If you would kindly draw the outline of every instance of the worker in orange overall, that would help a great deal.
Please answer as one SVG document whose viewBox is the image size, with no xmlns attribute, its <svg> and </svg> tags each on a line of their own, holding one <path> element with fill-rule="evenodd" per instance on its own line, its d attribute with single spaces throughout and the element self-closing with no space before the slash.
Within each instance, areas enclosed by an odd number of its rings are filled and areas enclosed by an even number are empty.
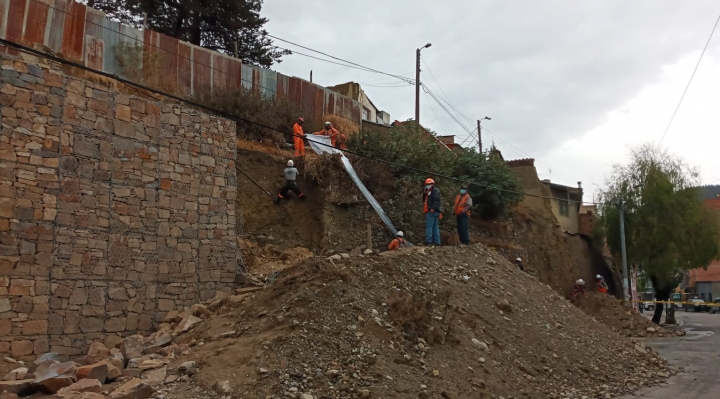
<svg viewBox="0 0 720 399">
<path fill-rule="evenodd" d="M 336 147 L 336 142 L 338 134 L 338 130 L 333 127 L 332 126 L 331 122 L 327 121 L 325 123 L 325 128 L 322 130 L 318 132 L 312 133 L 315 135 L 319 135 L 326 136 L 330 137 L 332 147 Z"/>
<path fill-rule="evenodd" d="M 304 144 L 305 134 L 302 126 L 303 126 L 304 122 L 304 118 L 299 117 L 297 121 L 293 126 L 293 133 L 295 152 L 295 157 L 301 157 L 305 156 L 305 149 Z"/>
<path fill-rule="evenodd" d="M 602 276 L 598 274 L 596 277 L 596 282 L 597 292 L 600 293 L 607 293 L 608 291 L 608 286 L 606 282 Z"/>
<path fill-rule="evenodd" d="M 404 234 L 402 231 L 398 231 L 395 239 L 391 241 L 387 249 L 392 251 L 407 247 L 407 242 L 404 238 Z"/>
<path fill-rule="evenodd" d="M 472 206 L 472 198 L 467 192 L 467 187 L 463 185 L 460 189 L 460 194 L 456 196 L 455 202 L 453 210 L 456 217 L 458 234 L 461 244 L 466 245 L 470 245 L 469 232 L 469 223 L 470 209 Z"/>
</svg>

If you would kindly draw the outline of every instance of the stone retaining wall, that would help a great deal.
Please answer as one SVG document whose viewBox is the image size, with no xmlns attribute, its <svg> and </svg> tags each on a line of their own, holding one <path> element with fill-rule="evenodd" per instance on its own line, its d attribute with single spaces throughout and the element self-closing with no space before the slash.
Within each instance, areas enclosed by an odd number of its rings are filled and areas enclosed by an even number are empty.
<svg viewBox="0 0 720 399">
<path fill-rule="evenodd" d="M 1 128 L 0 133 L 0 351 L 21 359 L 50 351 L 71 355 L 82 354 L 92 340 L 101 340 L 112 346 L 123 336 L 147 331 L 170 310 L 176 310 L 213 296 L 217 290 L 229 290 L 235 280 L 237 268 L 237 248 L 235 232 L 235 123 L 179 105 L 152 101 L 110 89 L 114 82 L 94 83 L 66 75 L 58 65 L 22 53 L 14 56 L 3 54 L 0 75 Z"/>
</svg>

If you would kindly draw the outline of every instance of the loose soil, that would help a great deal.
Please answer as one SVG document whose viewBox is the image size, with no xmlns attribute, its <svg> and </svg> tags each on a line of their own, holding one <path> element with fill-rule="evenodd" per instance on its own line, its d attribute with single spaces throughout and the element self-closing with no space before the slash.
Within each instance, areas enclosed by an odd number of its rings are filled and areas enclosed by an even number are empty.
<svg viewBox="0 0 720 399">
<path fill-rule="evenodd" d="M 264 289 L 200 325 L 179 340 L 192 346 L 192 352 L 176 361 L 195 360 L 200 370 L 185 384 L 171 386 L 164 394 L 169 399 L 213 397 L 213 387 L 227 380 L 233 389 L 229 397 L 259 398 L 310 397 L 317 398 L 509 398 L 612 397 L 635 391 L 642 386 L 660 383 L 675 372 L 657 354 L 593 319 L 549 288 L 482 245 L 468 247 L 414 248 L 378 256 L 357 257 L 335 263 L 314 257 L 280 272 L 276 279 Z"/>
<path fill-rule="evenodd" d="M 622 305 L 622 303 L 612 296 L 595 292 L 590 292 L 577 298 L 573 301 L 577 307 L 581 309 L 599 322 L 609 327 L 621 335 L 629 337 L 646 337 L 684 335 L 684 331 L 673 331 L 661 328 L 653 323 L 648 319 L 638 314 L 632 312 L 630 308 Z"/>
</svg>

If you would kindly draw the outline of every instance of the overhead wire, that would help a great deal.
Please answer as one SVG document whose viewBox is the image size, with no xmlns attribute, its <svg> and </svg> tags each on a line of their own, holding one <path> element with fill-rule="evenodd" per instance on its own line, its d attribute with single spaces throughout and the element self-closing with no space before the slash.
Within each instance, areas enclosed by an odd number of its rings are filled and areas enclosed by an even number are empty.
<svg viewBox="0 0 720 399">
<path fill-rule="evenodd" d="M 145 91 L 161 95 L 167 98 L 191 105 L 196 108 L 202 109 L 231 120 L 249 123 L 269 130 L 278 132 L 289 137 L 295 137 L 294 133 L 265 125 L 259 122 L 227 113 L 185 98 L 169 93 L 102 71 L 94 69 L 73 61 L 66 60 L 57 56 L 43 52 L 39 50 L 4 39 L 0 38 L 0 43 L 15 47 L 28 53 L 43 57 L 54 61 L 116 80 L 127 85 L 132 86 Z M 526 196 L 534 197 L 573 203 L 588 203 L 590 202 L 577 201 L 566 198 L 558 198 L 516 191 L 451 176 L 407 165 L 397 162 L 369 156 L 346 150 L 338 150 L 345 153 L 393 166 L 422 173 L 428 176 L 434 176 L 446 179 L 489 189 Z M 330 144 L 318 143 L 318 144 L 334 148 Z"/>
<path fill-rule="evenodd" d="M 658 144 L 660 146 L 668 132 L 671 125 L 679 109 L 690 86 L 692 82 L 698 68 L 709 45 L 720 20 L 720 15 L 718 15 L 712 30 L 698 60 L 687 84 L 671 118 Z"/>
</svg>

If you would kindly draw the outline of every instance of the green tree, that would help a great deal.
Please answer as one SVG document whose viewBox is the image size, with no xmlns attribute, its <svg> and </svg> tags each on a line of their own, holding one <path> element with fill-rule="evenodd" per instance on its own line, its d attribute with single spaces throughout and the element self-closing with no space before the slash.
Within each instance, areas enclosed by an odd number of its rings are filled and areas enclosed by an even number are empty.
<svg viewBox="0 0 720 399">
<path fill-rule="evenodd" d="M 146 12 L 148 27 L 153 30 L 199 46 L 233 55 L 235 42 L 238 47 L 238 57 L 247 63 L 269 68 L 273 63 L 280 62 L 282 56 L 290 54 L 288 50 L 281 50 L 274 46 L 264 26 L 269 20 L 260 16 L 263 0 L 89 0 L 87 5 L 105 12 L 109 17 L 129 25 L 138 26 L 142 24 L 142 15 Z"/>
<path fill-rule="evenodd" d="M 434 133 L 425 129 L 418 129 L 413 123 L 406 123 L 386 130 L 374 129 L 366 129 L 350 136 L 348 146 L 350 150 L 361 155 L 387 160 L 410 167 L 391 166 L 391 172 L 399 177 L 410 177 L 418 181 L 418 187 L 427 176 L 416 168 L 455 178 L 451 179 L 436 178 L 441 189 L 453 199 L 463 182 L 473 182 L 478 184 L 469 184 L 468 190 L 473 199 L 474 207 L 473 213 L 484 219 L 496 219 L 506 216 L 511 208 L 522 200 L 522 187 L 505 162 L 498 158 L 479 153 L 472 149 L 458 148 L 452 151 L 440 144 Z"/>
<path fill-rule="evenodd" d="M 616 165 L 605 190 L 601 192 L 601 214 L 608 245 L 618 258 L 621 248 L 618 205 L 621 201 L 625 214 L 625 229 L 628 263 L 632 267 L 637 267 L 649 276 L 655 289 L 657 300 L 668 300 L 673 290 L 682 279 L 683 272 L 695 268 L 706 268 L 712 260 L 720 256 L 720 226 L 714 214 L 704 208 L 697 189 L 698 172 L 680 159 L 650 145 L 645 145 L 633 150 L 631 162 L 626 165 Z M 662 303 L 657 305 L 653 320 L 659 324 L 663 309 Z M 668 322 L 672 322 L 674 316 L 671 312 Z"/>
</svg>

